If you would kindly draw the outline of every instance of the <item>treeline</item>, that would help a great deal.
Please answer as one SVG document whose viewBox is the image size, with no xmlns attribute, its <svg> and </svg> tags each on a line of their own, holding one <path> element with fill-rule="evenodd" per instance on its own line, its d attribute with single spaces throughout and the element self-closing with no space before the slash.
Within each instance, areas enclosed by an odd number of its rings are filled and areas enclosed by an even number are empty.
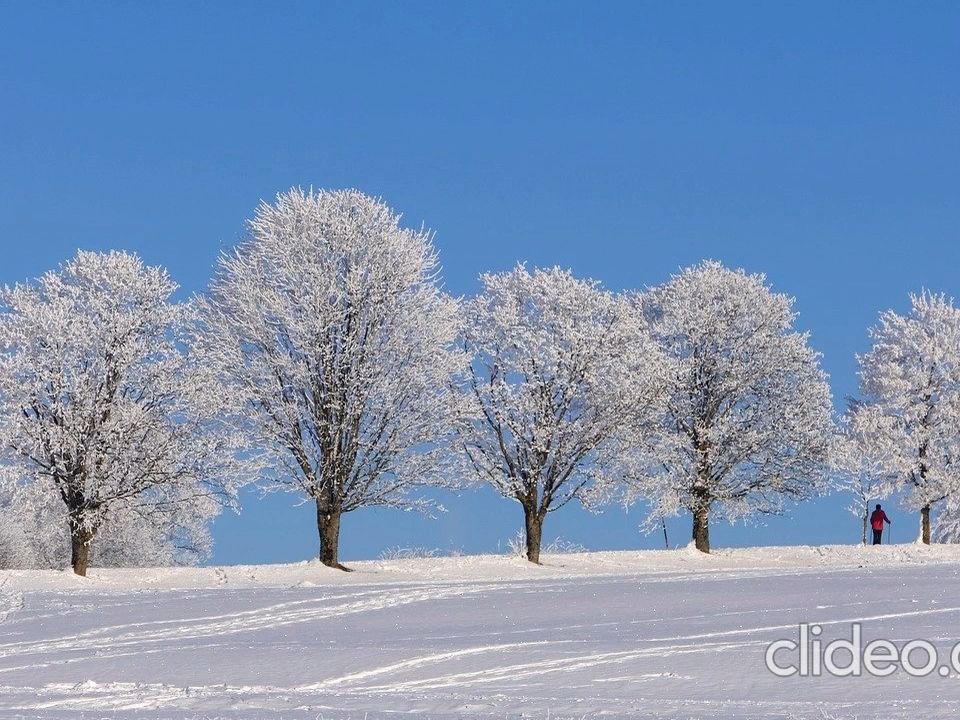
<svg viewBox="0 0 960 720">
<path fill-rule="evenodd" d="M 930 510 L 937 508 L 940 539 L 953 539 L 960 523 L 960 312 L 943 295 L 915 295 L 909 315 L 885 312 L 871 333 L 873 348 L 861 358 L 861 395 L 835 423 L 828 380 L 806 334 L 794 330 L 793 299 L 771 291 L 764 277 L 704 261 L 650 290 L 617 294 L 557 268 L 483 274 L 479 296 L 459 300 L 443 292 L 431 232 L 401 227 L 399 216 L 382 202 L 355 191 L 320 192 L 292 190 L 257 208 L 244 240 L 220 258 L 207 291 L 182 303 L 173 300 L 177 287 L 166 271 L 125 252 L 81 252 L 57 270 L 0 292 L 0 564 L 7 566 L 70 566 L 81 576 L 91 563 L 128 565 L 191 562 L 209 552 L 209 522 L 249 484 L 299 493 L 315 505 L 322 563 L 337 568 L 342 514 L 370 506 L 430 510 L 427 488 L 487 483 L 522 508 L 527 558 L 537 563 L 547 515 L 574 500 L 590 508 L 642 501 L 651 528 L 668 515 L 691 514 L 695 547 L 708 553 L 710 521 L 780 512 L 785 505 L 842 486 L 856 498 L 851 510 L 863 517 L 869 501 L 897 494 L 922 516 L 921 540 L 931 542 Z"/>
</svg>

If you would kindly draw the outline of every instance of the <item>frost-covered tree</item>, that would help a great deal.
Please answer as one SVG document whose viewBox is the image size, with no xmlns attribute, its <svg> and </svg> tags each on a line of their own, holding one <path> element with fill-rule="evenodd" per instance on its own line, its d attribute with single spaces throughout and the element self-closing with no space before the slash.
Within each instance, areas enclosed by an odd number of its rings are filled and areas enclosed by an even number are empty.
<svg viewBox="0 0 960 720">
<path fill-rule="evenodd" d="M 870 332 L 873 347 L 859 358 L 861 390 L 864 400 L 893 421 L 895 429 L 888 437 L 884 452 L 889 458 L 888 469 L 906 491 L 905 501 L 920 513 L 920 541 L 929 545 L 931 538 L 931 509 L 958 492 L 960 485 L 960 312 L 946 296 L 924 292 L 910 297 L 912 310 L 905 316 L 889 310 L 881 314 L 878 324 Z"/>
<path fill-rule="evenodd" d="M 833 425 L 830 390 L 817 353 L 810 348 L 807 334 L 794 331 L 793 299 L 770 291 L 763 276 L 727 269 L 711 260 L 687 269 L 638 298 L 639 310 L 647 318 L 652 335 L 667 358 L 669 369 L 664 410 L 660 419 L 637 440 L 651 459 L 648 473 L 636 479 L 636 493 L 651 502 L 652 519 L 686 510 L 693 515 L 693 540 L 699 551 L 710 552 L 709 523 L 712 510 L 729 519 L 781 511 L 784 500 L 807 498 L 824 483 Z"/>
<path fill-rule="evenodd" d="M 62 568 L 59 555 L 70 543 L 63 543 L 63 547 L 57 547 L 66 528 L 64 523 L 60 523 L 62 503 L 37 485 L 19 486 L 0 477 L 0 569 L 43 568 Z M 38 490 L 41 497 L 33 497 Z"/>
<path fill-rule="evenodd" d="M 931 529 L 931 538 L 933 542 L 944 543 L 960 543 L 960 493 L 952 491 L 944 500 L 940 506 L 936 520 Z"/>
<path fill-rule="evenodd" d="M 463 393 L 469 404 L 470 421 L 461 430 L 465 451 L 479 479 L 492 485 L 503 497 L 518 501 L 524 512 L 527 559 L 538 563 L 545 516 L 576 499 L 589 506 L 607 495 L 622 473 L 626 438 L 648 410 L 654 398 L 660 365 L 650 340 L 627 302 L 601 289 L 596 282 L 580 280 L 559 269 L 528 271 L 521 265 L 509 273 L 481 275 L 484 291 L 464 307 L 462 342 L 473 363 Z"/>
<path fill-rule="evenodd" d="M 7 467 L 3 475 L 34 487 L 26 496 L 44 503 L 51 495 L 62 503 L 58 517 L 70 541 L 70 562 L 76 574 L 85 575 L 95 537 L 107 522 L 119 527 L 155 528 L 155 532 L 130 533 L 130 542 L 149 543 L 159 536 L 190 535 L 232 499 L 234 434 L 218 411 L 218 395 L 203 367 L 187 349 L 191 307 L 170 301 L 176 286 L 164 270 L 147 266 L 131 254 L 80 252 L 75 258 L 36 281 L 0 291 L 0 435 Z"/>
<path fill-rule="evenodd" d="M 891 474 L 890 468 L 897 460 L 891 441 L 897 431 L 892 417 L 885 415 L 875 406 L 852 400 L 848 411 L 844 417 L 836 437 L 831 457 L 831 464 L 836 475 L 834 481 L 835 489 L 848 494 L 853 498 L 847 510 L 860 519 L 862 526 L 862 543 L 867 544 L 869 518 L 873 501 L 887 498 L 899 488 L 895 475 Z"/>
<path fill-rule="evenodd" d="M 418 487 L 452 483 L 446 440 L 457 414 L 451 379 L 464 363 L 453 347 L 457 326 L 457 302 L 443 294 L 437 285 L 438 262 L 429 231 L 401 228 L 400 217 L 381 201 L 352 190 L 307 192 L 295 189 L 278 196 L 274 204 L 261 203 L 249 225 L 249 237 L 220 261 L 204 311 L 207 355 L 218 370 L 238 411 L 248 416 L 248 446 L 266 451 L 268 487 L 298 491 L 315 503 L 320 543 L 320 561 L 337 568 L 341 515 L 368 506 L 425 509 L 431 506 L 426 498 L 410 495 Z"/>
</svg>

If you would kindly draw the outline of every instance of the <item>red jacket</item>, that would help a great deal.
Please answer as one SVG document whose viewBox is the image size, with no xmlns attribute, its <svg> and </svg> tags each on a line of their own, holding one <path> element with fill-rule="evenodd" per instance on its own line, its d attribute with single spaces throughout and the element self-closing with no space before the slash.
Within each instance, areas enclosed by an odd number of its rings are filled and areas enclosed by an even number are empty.
<svg viewBox="0 0 960 720">
<path fill-rule="evenodd" d="M 885 512 L 881 509 L 875 509 L 870 517 L 871 528 L 878 531 L 883 529 L 884 522 L 890 523 L 890 521 Z"/>
</svg>

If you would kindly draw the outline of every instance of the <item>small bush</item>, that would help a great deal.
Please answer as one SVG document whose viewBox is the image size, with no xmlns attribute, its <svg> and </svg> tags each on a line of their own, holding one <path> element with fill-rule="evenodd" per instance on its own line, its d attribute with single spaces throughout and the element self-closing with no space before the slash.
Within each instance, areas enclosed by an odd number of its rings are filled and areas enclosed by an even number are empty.
<svg viewBox="0 0 960 720">
<path fill-rule="evenodd" d="M 412 547 L 406 547 L 394 546 L 386 549 L 380 553 L 379 558 L 382 561 L 389 561 L 419 559 L 427 559 L 439 557 L 442 553 L 439 549 L 416 546 Z"/>
<path fill-rule="evenodd" d="M 552 554 L 557 555 L 582 553 L 589 552 L 588 548 L 580 544 L 558 537 L 549 543 L 542 546 L 540 551 L 544 554 Z M 514 535 L 506 540 L 507 550 L 505 554 L 522 558 L 526 558 L 526 539 L 525 534 L 522 530 L 516 532 Z"/>
</svg>

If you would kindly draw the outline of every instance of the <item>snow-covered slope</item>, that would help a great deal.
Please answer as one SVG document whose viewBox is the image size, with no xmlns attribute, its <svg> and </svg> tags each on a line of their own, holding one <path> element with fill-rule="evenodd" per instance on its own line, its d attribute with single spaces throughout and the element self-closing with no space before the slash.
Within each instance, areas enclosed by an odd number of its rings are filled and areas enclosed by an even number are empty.
<svg viewBox="0 0 960 720">
<path fill-rule="evenodd" d="M 934 640 L 946 656 L 960 633 L 960 547 L 812 547 L 729 550 L 708 557 L 691 551 L 610 552 L 547 557 L 539 568 L 514 558 L 491 556 L 355 563 L 353 574 L 330 570 L 315 563 L 194 569 L 94 570 L 86 580 L 63 572 L 0 572 L 0 717 L 51 718 L 386 718 L 398 713 L 423 718 L 669 717 L 686 718 L 955 717 L 960 711 L 960 677 L 911 678 L 901 671 L 889 678 L 777 678 L 764 668 L 764 649 L 771 640 L 796 637 L 799 622 L 822 623 L 825 638 L 850 636 L 849 623 L 862 620 L 865 636 L 903 642 L 913 638 Z"/>
</svg>

